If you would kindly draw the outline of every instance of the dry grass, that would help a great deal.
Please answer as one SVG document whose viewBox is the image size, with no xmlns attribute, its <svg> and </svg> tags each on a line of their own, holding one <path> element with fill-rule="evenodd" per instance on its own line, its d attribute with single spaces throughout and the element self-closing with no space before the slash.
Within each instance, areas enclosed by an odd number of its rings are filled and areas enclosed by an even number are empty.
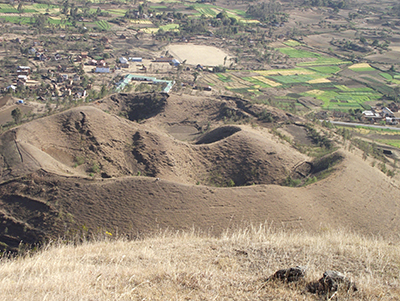
<svg viewBox="0 0 400 301">
<path fill-rule="evenodd" d="M 332 300 L 400 300 L 400 260 L 399 243 L 392 243 L 378 238 L 372 239 L 341 231 L 327 231 L 317 234 L 275 231 L 262 226 L 258 228 L 251 227 L 225 234 L 218 238 L 193 233 L 162 233 L 139 241 L 107 240 L 84 243 L 78 246 L 60 243 L 54 243 L 43 250 L 34 254 L 13 259 L 3 258 L 0 263 L 0 295 L 2 300 L 232 300 L 326 300 L 326 296 L 313 295 L 304 291 L 304 284 L 292 285 L 277 282 L 265 283 L 265 279 L 279 269 L 299 265 L 307 265 L 309 269 L 305 281 L 314 281 L 320 278 L 324 270 L 336 270 L 344 273 L 357 284 L 359 291 L 354 293 L 340 293 Z"/>
<path fill-rule="evenodd" d="M 274 81 L 268 79 L 262 76 L 254 76 L 252 77 L 271 86 L 274 87 L 280 86 L 281 84 Z"/>
<path fill-rule="evenodd" d="M 307 82 L 311 84 L 322 83 L 330 83 L 331 81 L 329 79 L 325 78 L 321 78 L 317 79 L 314 79 Z"/>
<path fill-rule="evenodd" d="M 349 66 L 349 69 L 358 69 L 369 68 L 373 68 L 367 63 L 357 63 L 359 64 L 355 64 L 351 66 Z"/>
</svg>

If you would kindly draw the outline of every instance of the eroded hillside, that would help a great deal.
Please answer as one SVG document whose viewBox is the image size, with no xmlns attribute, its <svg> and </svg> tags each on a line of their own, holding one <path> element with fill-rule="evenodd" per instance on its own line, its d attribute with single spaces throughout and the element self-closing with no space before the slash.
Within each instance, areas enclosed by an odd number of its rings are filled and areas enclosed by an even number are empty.
<svg viewBox="0 0 400 301">
<path fill-rule="evenodd" d="M 185 229 L 196 227 L 218 233 L 228 226 L 245 222 L 258 222 L 271 221 L 288 227 L 314 229 L 333 226 L 345 226 L 364 233 L 381 233 L 391 237 L 398 229 L 400 191 L 397 182 L 362 160 L 360 154 L 349 152 L 313 129 L 313 140 L 308 135 L 302 119 L 263 105 L 256 105 L 237 98 L 214 98 L 145 93 L 141 94 L 118 94 L 102 100 L 92 106 L 78 107 L 59 114 L 36 120 L 6 132 L 0 138 L 0 151 L 2 159 L 0 198 L 1 217 L 0 232 L 4 248 L 17 248 L 21 240 L 31 243 L 59 235 L 73 235 L 78 232 L 93 233 L 104 231 L 134 235 L 162 228 Z M 292 141 L 274 128 L 282 123 L 294 126 L 302 139 Z M 318 158 L 307 156 L 304 151 L 305 146 L 325 150 Z M 281 185 L 296 186 L 300 183 L 313 183 L 317 178 L 322 180 L 305 187 L 282 187 Z M 331 150 L 326 151 L 326 143 Z"/>
</svg>

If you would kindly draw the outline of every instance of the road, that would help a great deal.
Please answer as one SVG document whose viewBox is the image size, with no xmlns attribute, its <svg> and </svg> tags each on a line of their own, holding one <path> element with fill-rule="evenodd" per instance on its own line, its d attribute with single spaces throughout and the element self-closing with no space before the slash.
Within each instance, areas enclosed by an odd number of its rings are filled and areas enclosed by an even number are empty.
<svg viewBox="0 0 400 301">
<path fill-rule="evenodd" d="M 387 129 L 396 131 L 400 131 L 400 128 L 392 127 L 385 126 L 373 125 L 358 123 L 343 122 L 337 121 L 324 121 L 329 122 L 335 125 L 350 126 L 358 126 L 374 128 L 381 129 Z M 320 120 L 321 122 L 325 120 Z"/>
</svg>

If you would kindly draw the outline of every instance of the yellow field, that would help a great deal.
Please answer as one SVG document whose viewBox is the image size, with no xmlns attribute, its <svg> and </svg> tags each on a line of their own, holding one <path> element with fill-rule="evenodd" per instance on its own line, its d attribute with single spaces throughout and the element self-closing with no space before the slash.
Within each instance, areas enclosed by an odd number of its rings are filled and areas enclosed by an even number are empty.
<svg viewBox="0 0 400 301">
<path fill-rule="evenodd" d="M 324 91 L 318 90 L 317 89 L 308 91 L 307 90 L 307 94 L 320 95 L 324 93 Z"/>
<path fill-rule="evenodd" d="M 138 24 L 144 24 L 153 25 L 153 23 L 149 20 L 130 20 L 131 23 Z"/>
<path fill-rule="evenodd" d="M 146 28 L 141 30 L 144 32 L 149 33 L 154 33 L 158 32 L 159 28 Z"/>
<path fill-rule="evenodd" d="M 359 64 L 355 64 L 349 67 L 349 69 L 354 69 L 369 68 L 373 68 L 367 63 L 357 63 Z"/>
<path fill-rule="evenodd" d="M 273 87 L 276 87 L 281 85 L 281 84 L 268 79 L 262 76 L 253 76 L 253 78 L 265 83 Z"/>
<path fill-rule="evenodd" d="M 301 70 L 289 69 L 285 70 L 281 69 L 275 69 L 271 70 L 262 70 L 254 71 L 260 74 L 265 76 L 280 75 L 284 76 L 291 75 L 304 75 L 312 74 L 316 73 L 310 70 L 305 70 L 307 69 Z"/>
<path fill-rule="evenodd" d="M 331 81 L 329 79 L 325 78 L 318 78 L 320 79 L 316 79 L 308 81 L 308 83 L 312 84 L 323 83 L 330 83 Z"/>
</svg>

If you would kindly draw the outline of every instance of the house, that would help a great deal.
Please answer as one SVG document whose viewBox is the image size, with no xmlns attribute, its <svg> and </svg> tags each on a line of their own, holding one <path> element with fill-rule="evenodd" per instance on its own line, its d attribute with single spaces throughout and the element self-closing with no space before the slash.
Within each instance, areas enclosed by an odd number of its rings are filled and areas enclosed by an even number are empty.
<svg viewBox="0 0 400 301">
<path fill-rule="evenodd" d="M 8 92 L 11 88 L 11 91 L 15 92 L 15 91 L 17 87 L 14 85 L 8 85 L 10 86 L 6 86 L 8 87 L 6 88 Z"/>
<path fill-rule="evenodd" d="M 46 55 L 42 53 L 36 52 L 36 56 L 35 59 L 41 61 L 46 61 L 48 59 Z"/>
<path fill-rule="evenodd" d="M 106 66 L 107 64 L 104 60 L 100 60 L 99 62 L 98 60 L 97 66 Z"/>
<path fill-rule="evenodd" d="M 122 64 L 128 64 L 128 60 L 124 57 L 120 57 L 119 59 L 119 63 Z"/>
<path fill-rule="evenodd" d="M 28 76 L 30 74 L 31 70 L 31 68 L 27 66 L 18 66 L 17 70 L 17 74 L 20 75 L 24 75 Z"/>
<path fill-rule="evenodd" d="M 35 55 L 37 51 L 36 48 L 32 47 L 28 50 L 28 53 L 31 55 Z"/>
<path fill-rule="evenodd" d="M 18 75 L 17 80 L 20 81 L 25 82 L 25 84 L 28 78 L 26 75 Z"/>
<path fill-rule="evenodd" d="M 172 65 L 176 67 L 180 65 L 180 62 L 176 59 L 172 59 L 170 63 Z"/>
<path fill-rule="evenodd" d="M 129 68 L 129 64 L 127 59 L 124 57 L 120 57 L 119 59 L 120 67 L 123 68 Z"/>
<path fill-rule="evenodd" d="M 96 73 L 110 73 L 110 67 L 108 65 L 98 64 L 95 70 Z"/>
<path fill-rule="evenodd" d="M 383 117 L 394 117 L 394 114 L 389 108 L 385 107 L 382 109 L 382 113 Z"/>
<path fill-rule="evenodd" d="M 88 56 L 88 52 L 81 52 L 80 56 L 84 59 L 86 59 Z"/>
<path fill-rule="evenodd" d="M 129 61 L 136 62 L 142 62 L 142 58 L 140 57 L 129 57 Z"/>
</svg>

